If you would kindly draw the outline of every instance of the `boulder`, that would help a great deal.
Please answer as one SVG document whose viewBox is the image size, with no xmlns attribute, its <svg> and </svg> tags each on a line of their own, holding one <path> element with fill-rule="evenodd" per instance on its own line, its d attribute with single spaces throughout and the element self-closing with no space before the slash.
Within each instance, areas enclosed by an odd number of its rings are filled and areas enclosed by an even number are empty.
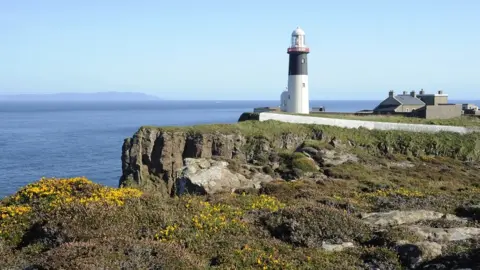
<svg viewBox="0 0 480 270">
<path fill-rule="evenodd" d="M 422 238 L 429 241 L 440 242 L 444 242 L 466 240 L 471 239 L 480 236 L 480 228 L 470 227 L 446 228 L 436 228 L 421 226 L 409 226 L 408 229 Z"/>
<path fill-rule="evenodd" d="M 320 158 L 321 156 L 322 162 L 321 162 L 324 166 L 327 165 L 331 165 L 335 166 L 340 165 L 349 161 L 354 162 L 358 162 L 358 158 L 356 155 L 348 153 L 340 152 L 333 150 L 332 150 L 323 149 L 319 151 Z"/>
<path fill-rule="evenodd" d="M 424 210 L 414 210 L 406 211 L 394 210 L 387 212 L 380 212 L 366 213 L 361 215 L 362 220 L 367 223 L 373 226 L 391 226 L 405 224 L 411 224 L 423 221 L 442 219 L 452 220 L 462 222 L 467 222 L 467 220 L 458 217 L 454 215 L 441 213 L 439 212 Z"/>
<path fill-rule="evenodd" d="M 248 178 L 241 174 L 232 172 L 228 168 L 229 163 L 225 161 L 221 161 L 203 158 L 187 158 L 184 160 L 185 166 L 177 172 L 176 185 L 176 194 L 194 193 L 195 194 L 211 194 L 221 192 L 231 192 L 237 189 L 260 188 L 262 183 L 270 182 L 274 179 L 271 176 L 257 172 Z"/>
</svg>

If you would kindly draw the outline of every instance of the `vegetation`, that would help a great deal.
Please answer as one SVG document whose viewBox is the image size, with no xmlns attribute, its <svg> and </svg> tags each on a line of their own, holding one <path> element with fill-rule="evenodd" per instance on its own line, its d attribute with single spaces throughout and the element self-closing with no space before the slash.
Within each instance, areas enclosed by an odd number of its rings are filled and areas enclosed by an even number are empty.
<svg viewBox="0 0 480 270">
<path fill-rule="evenodd" d="M 462 160 L 480 160 L 480 131 L 467 134 L 460 134 L 448 132 L 428 133 L 419 133 L 403 131 L 388 131 L 360 129 L 352 129 L 329 126 L 309 124 L 294 124 L 269 120 L 264 122 L 254 121 L 247 121 L 234 124 L 215 124 L 180 127 L 152 127 L 146 126 L 141 128 L 137 134 L 156 130 L 169 133 L 180 132 L 192 136 L 204 136 L 208 134 L 240 134 L 248 139 L 246 151 L 260 151 L 262 155 L 266 155 L 260 146 L 264 144 L 269 145 L 281 145 L 283 141 L 294 140 L 307 141 L 317 144 L 317 149 L 333 138 L 361 147 L 361 151 L 365 151 L 378 157 L 388 154 L 394 154 L 411 155 L 416 157 L 423 156 L 444 156 Z"/>
<path fill-rule="evenodd" d="M 247 121 L 232 125 L 208 125 L 189 127 L 157 128 L 164 132 L 185 132 L 192 136 L 203 136 L 209 133 L 240 134 L 252 143 L 247 146 L 263 158 L 257 160 L 261 165 L 251 165 L 282 180 L 272 181 L 259 189 L 194 196 L 166 197 L 158 193 L 132 188 L 112 188 L 93 183 L 82 177 L 65 179 L 45 178 L 26 186 L 0 202 L 0 265 L 7 269 L 319 269 L 401 269 L 407 267 L 394 248 L 399 241 L 419 242 L 416 235 L 402 227 L 393 227 L 380 231 L 361 220 L 361 214 L 366 212 L 425 209 L 472 217 L 468 226 L 479 227 L 477 205 L 480 201 L 480 165 L 480 133 L 463 135 L 450 133 L 425 134 L 377 131 L 309 125 L 296 125 L 271 121 L 264 122 Z M 464 266 L 478 258 L 478 243 L 474 241 L 464 241 L 446 246 L 447 257 L 432 258 L 434 262 L 450 266 L 452 260 L 462 261 L 454 265 Z M 335 166 L 323 161 L 325 151 L 348 152 L 359 160 L 342 162 Z M 458 227 L 456 221 L 434 220 L 419 224 L 439 228 Z M 278 140 L 300 142 L 300 147 L 278 147 Z M 327 247 L 346 243 L 353 247 L 331 252 Z M 239 171 L 244 164 L 230 160 L 230 169 Z M 428 261 L 424 261 L 419 267 L 426 270 Z M 269 146 L 264 150 L 258 150 L 263 143 Z"/>
<path fill-rule="evenodd" d="M 331 168 L 338 180 L 314 182 L 309 180 L 285 181 L 273 181 L 256 192 L 219 194 L 207 196 L 187 196 L 168 198 L 131 188 L 110 188 L 95 184 L 84 178 L 60 179 L 42 179 L 21 189 L 15 194 L 2 200 L 0 206 L 0 257 L 7 268 L 38 267 L 33 269 L 83 268 L 138 269 L 164 268 L 169 269 L 229 269 L 233 268 L 274 269 L 369 269 L 376 267 L 383 269 L 402 269 L 401 262 L 392 247 L 395 242 L 401 240 L 416 241 L 415 236 L 399 228 L 377 233 L 357 218 L 359 213 L 371 211 L 397 209 L 429 209 L 451 213 L 480 200 L 480 187 L 478 181 L 480 169 L 477 165 L 449 158 L 414 158 L 400 155 L 386 160 L 364 158 L 358 163 L 347 163 Z M 352 242 L 356 247 L 334 252 L 323 250 L 322 243 L 337 244 L 345 242 Z M 470 251 L 471 244 L 463 243 L 449 247 L 450 256 Z M 414 167 L 407 169 L 392 165 L 409 161 Z M 449 227 L 446 223 L 436 224 L 432 221 L 430 225 Z M 304 155 L 294 154 L 293 159 L 304 159 Z"/>
<path fill-rule="evenodd" d="M 308 116 L 329 118 L 348 119 L 353 120 L 374 121 L 383 122 L 404 123 L 419 124 L 442 125 L 457 126 L 476 127 L 480 127 L 480 117 L 472 116 L 465 115 L 460 117 L 449 119 L 426 119 L 414 117 L 409 117 L 398 115 L 375 115 L 369 114 L 365 115 L 357 114 L 359 115 L 344 113 L 346 114 L 313 113 Z"/>
</svg>

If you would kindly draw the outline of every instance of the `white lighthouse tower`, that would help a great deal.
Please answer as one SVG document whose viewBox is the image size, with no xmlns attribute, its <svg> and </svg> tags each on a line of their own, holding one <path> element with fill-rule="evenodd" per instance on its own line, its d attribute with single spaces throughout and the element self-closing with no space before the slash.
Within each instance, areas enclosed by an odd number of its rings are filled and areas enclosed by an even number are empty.
<svg viewBox="0 0 480 270">
<path fill-rule="evenodd" d="M 281 103 L 280 107 L 282 111 L 293 113 L 307 114 L 310 112 L 309 99 L 308 83 L 307 54 L 309 53 L 309 49 L 306 45 L 305 40 L 305 32 L 298 27 L 293 32 L 291 38 L 291 46 L 286 50 L 289 55 L 289 66 L 288 89 L 281 94 Z"/>
</svg>

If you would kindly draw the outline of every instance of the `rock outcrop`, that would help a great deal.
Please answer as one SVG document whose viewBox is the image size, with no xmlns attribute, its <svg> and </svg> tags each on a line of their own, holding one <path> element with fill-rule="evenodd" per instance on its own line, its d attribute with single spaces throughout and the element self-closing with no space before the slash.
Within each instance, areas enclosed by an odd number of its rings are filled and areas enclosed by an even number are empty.
<svg viewBox="0 0 480 270">
<path fill-rule="evenodd" d="M 245 135 L 237 131 L 223 132 L 206 131 L 198 132 L 186 129 L 166 129 L 151 127 L 141 127 L 132 138 L 125 139 L 122 149 L 122 175 L 120 181 L 120 186 L 128 185 L 157 190 L 170 195 L 175 193 L 175 183 L 185 165 L 185 158 L 221 158 L 227 160 L 234 160 L 240 163 L 254 163 L 258 160 L 267 160 L 274 149 L 284 149 L 293 151 L 307 139 L 320 139 L 323 135 L 313 133 L 309 134 L 287 133 L 268 139 L 263 136 Z"/>
<path fill-rule="evenodd" d="M 201 158 L 197 159 L 191 158 L 185 158 L 185 166 L 177 173 L 178 177 L 175 180 L 176 188 L 176 192 L 178 195 L 187 193 L 190 194 L 211 194 L 219 192 L 226 192 L 238 189 L 260 188 L 262 183 L 270 182 L 274 179 L 269 175 L 256 172 L 249 178 L 239 173 L 235 173 L 228 169 L 229 162 L 223 161 L 218 161 L 210 159 Z"/>
<path fill-rule="evenodd" d="M 348 130 L 335 127 L 283 123 L 272 121 L 261 122 L 255 121 L 248 121 L 231 125 L 209 125 L 186 127 L 163 128 L 155 127 L 141 127 L 132 138 L 125 139 L 122 150 L 122 174 L 119 186 L 134 186 L 151 190 L 157 190 L 166 195 L 175 195 L 177 179 L 182 177 L 186 158 L 222 160 L 228 163 L 227 167 L 232 175 L 243 174 L 246 179 L 251 179 L 252 172 L 256 171 L 287 180 L 303 178 L 316 180 L 328 178 L 341 179 L 342 175 L 331 168 L 337 166 L 347 166 L 351 163 L 361 162 L 361 152 L 352 152 L 353 147 L 375 155 L 391 155 L 396 154 L 416 156 L 443 156 L 467 160 L 478 160 L 478 152 L 472 142 L 464 147 L 450 147 L 451 142 L 456 141 L 449 136 L 424 134 L 420 136 L 405 132 L 388 132 L 357 129 Z M 475 141 L 478 135 L 470 134 L 465 136 L 457 135 L 458 141 L 467 142 Z M 252 165 L 250 172 L 237 171 L 238 164 Z M 402 168 L 413 166 L 406 162 L 396 166 Z M 237 182 L 232 188 L 244 186 Z M 229 175 L 224 167 L 223 172 Z"/>
<path fill-rule="evenodd" d="M 454 215 L 449 214 L 445 214 L 433 211 L 423 210 L 417 210 L 405 211 L 393 210 L 395 211 L 383 212 L 378 212 L 362 214 L 362 220 L 367 223 L 374 226 L 391 226 L 405 224 L 411 224 L 416 223 L 421 221 L 425 221 L 443 219 L 454 221 L 462 222 L 466 222 L 467 220 L 458 217 Z"/>
</svg>

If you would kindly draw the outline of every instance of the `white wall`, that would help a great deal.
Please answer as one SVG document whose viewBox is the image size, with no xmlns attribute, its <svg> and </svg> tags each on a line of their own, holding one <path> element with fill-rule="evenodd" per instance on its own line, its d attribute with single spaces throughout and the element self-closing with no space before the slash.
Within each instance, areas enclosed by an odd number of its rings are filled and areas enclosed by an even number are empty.
<svg viewBox="0 0 480 270">
<path fill-rule="evenodd" d="M 288 92 L 290 96 L 290 99 L 287 106 L 287 111 L 293 113 L 297 113 L 308 114 L 310 111 L 309 103 L 308 82 L 308 75 L 289 75 L 288 80 Z"/>
<path fill-rule="evenodd" d="M 479 129 L 469 128 L 457 126 L 430 125 L 424 124 L 391 123 L 387 122 L 366 121 L 358 120 L 327 118 L 312 116 L 301 116 L 284 114 L 272 113 L 259 113 L 259 121 L 275 120 L 285 122 L 304 124 L 311 124 L 328 125 L 349 128 L 357 128 L 361 127 L 369 129 L 386 130 L 400 130 L 416 132 L 436 132 L 445 131 L 459 133 L 463 134 L 476 131 L 480 131 Z"/>
</svg>

